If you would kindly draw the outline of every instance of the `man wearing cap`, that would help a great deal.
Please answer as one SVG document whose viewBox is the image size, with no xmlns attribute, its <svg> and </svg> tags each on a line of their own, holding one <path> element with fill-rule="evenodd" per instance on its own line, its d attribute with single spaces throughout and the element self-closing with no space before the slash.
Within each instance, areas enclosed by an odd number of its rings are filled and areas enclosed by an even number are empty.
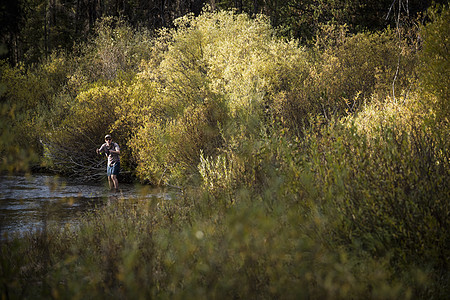
<svg viewBox="0 0 450 300">
<path fill-rule="evenodd" d="M 118 144 L 112 141 L 111 135 L 107 134 L 105 137 L 105 143 L 98 149 L 95 151 L 99 154 L 105 153 L 108 159 L 107 169 L 107 173 L 110 189 L 114 188 L 117 192 L 118 188 L 118 181 L 117 177 L 120 171 L 120 149 Z"/>
</svg>

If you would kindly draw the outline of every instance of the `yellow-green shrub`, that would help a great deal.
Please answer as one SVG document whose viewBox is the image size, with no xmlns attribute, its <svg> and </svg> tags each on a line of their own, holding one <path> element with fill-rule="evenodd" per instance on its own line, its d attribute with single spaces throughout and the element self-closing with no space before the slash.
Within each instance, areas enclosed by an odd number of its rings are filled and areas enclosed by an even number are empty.
<svg viewBox="0 0 450 300">
<path fill-rule="evenodd" d="M 152 34 L 146 30 L 142 28 L 138 30 L 134 29 L 121 18 L 107 17 L 97 21 L 94 32 L 90 40 L 86 43 L 78 45 L 74 48 L 74 54 L 68 57 L 73 61 L 74 69 L 68 76 L 68 91 L 75 97 L 80 92 L 88 88 L 90 84 L 111 81 L 118 79 L 124 74 L 135 74 L 139 69 L 141 61 L 149 59 L 150 55 L 150 48 L 152 44 Z"/>
<path fill-rule="evenodd" d="M 241 152 L 241 159 L 245 157 L 245 171 L 253 174 L 255 186 L 246 182 L 244 188 L 233 183 L 233 165 L 229 159 L 204 160 L 200 166 L 209 195 L 214 201 L 209 202 L 214 207 L 219 207 L 220 200 L 227 201 L 231 198 L 236 205 L 247 201 L 265 208 L 271 214 L 279 212 L 285 204 L 288 211 L 298 218 L 304 218 L 299 226 L 317 241 L 322 241 L 335 251 L 343 247 L 356 256 L 380 257 L 393 272 L 390 276 L 407 276 L 414 289 L 408 289 L 409 294 L 425 297 L 429 294 L 442 296 L 447 287 L 448 273 L 445 260 L 448 255 L 448 235 L 444 229 L 450 225 L 448 219 L 450 190 L 448 184 L 450 177 L 450 162 L 446 154 L 450 146 L 447 134 L 428 125 L 427 111 L 421 106 L 419 94 L 411 94 L 406 98 L 382 101 L 375 100 L 358 114 L 339 121 L 326 121 L 321 119 L 309 121 L 312 126 L 304 132 L 302 138 L 293 138 L 282 131 L 272 136 L 263 136 L 252 145 L 260 145 L 245 155 Z M 386 292 L 395 298 L 396 292 L 387 288 Z"/>
<path fill-rule="evenodd" d="M 448 183 L 450 178 L 448 153 L 449 143 L 444 134 L 430 130 L 422 118 L 408 108 L 404 101 L 396 104 L 388 103 L 380 108 L 376 104 L 367 107 L 360 117 L 343 122 L 332 122 L 329 127 L 313 128 L 303 145 L 309 154 L 302 160 L 303 170 L 315 177 L 315 185 L 320 188 L 315 199 L 310 199 L 317 204 L 322 212 L 335 216 L 329 231 L 333 237 L 347 245 L 355 245 L 377 256 L 393 255 L 391 263 L 402 268 L 410 264 L 424 268 L 431 267 L 437 270 L 433 279 L 438 282 L 447 276 L 442 268 L 448 248 L 446 244 L 449 238 L 444 229 L 450 225 L 446 216 L 449 212 L 448 202 L 444 200 L 450 197 Z M 406 111 L 407 120 L 396 118 L 403 107 Z M 307 181 L 299 186 L 303 194 L 312 194 L 303 188 L 308 185 Z M 375 117 L 371 118 L 371 110 L 375 111 Z"/>
<path fill-rule="evenodd" d="M 137 158 L 138 167 L 137 171 L 140 178 L 154 184 L 168 183 L 174 180 L 186 180 L 186 175 L 196 175 L 196 167 L 198 163 L 201 150 L 213 155 L 222 144 L 221 137 L 219 131 L 219 125 L 227 121 L 226 118 L 227 114 L 224 106 L 219 100 L 213 101 L 206 100 L 204 104 L 191 106 L 186 108 L 184 114 L 178 118 L 171 121 L 165 121 L 155 118 L 147 120 L 131 142 L 131 146 Z"/>
<path fill-rule="evenodd" d="M 390 127 L 395 128 L 395 132 L 412 132 L 416 127 L 420 127 L 423 122 L 429 118 L 429 110 L 424 106 L 421 99 L 421 95 L 416 92 L 412 92 L 406 97 L 399 97 L 395 99 L 388 97 L 384 99 L 373 97 L 370 104 L 364 105 L 358 113 L 347 117 L 347 126 L 355 126 L 359 133 L 365 135 L 369 138 L 376 139 L 382 129 Z"/>
<path fill-rule="evenodd" d="M 398 96 L 408 88 L 408 81 L 412 79 L 414 68 L 414 50 L 405 38 L 400 39 L 397 32 L 391 29 L 387 29 L 381 32 L 369 33 L 361 33 L 351 36 L 346 36 L 340 33 L 337 42 L 329 45 L 327 41 L 321 41 L 319 37 L 317 42 L 319 46 L 326 44 L 322 53 L 319 47 L 315 73 L 311 74 L 314 78 L 313 84 L 315 88 L 313 92 L 318 99 L 317 104 L 327 113 L 350 111 L 354 112 L 363 103 L 371 99 L 372 94 L 377 94 L 382 97 L 387 95 Z M 328 38 L 330 34 L 326 34 L 324 38 Z M 336 35 L 331 34 L 331 38 Z M 394 95 L 392 95 L 394 85 Z M 341 30 L 337 28 L 332 30 Z"/>
<path fill-rule="evenodd" d="M 52 105 L 49 83 L 46 77 L 42 76 L 38 72 L 28 71 L 22 66 L 13 68 L 3 61 L 0 64 L 0 79 L 2 90 L 0 94 L 1 103 L 0 112 L 1 119 L 0 148 L 1 169 L 7 169 L 11 171 L 24 171 L 31 167 L 39 164 L 38 156 L 41 152 L 41 146 L 39 142 L 43 122 L 42 118 Z"/>
<path fill-rule="evenodd" d="M 261 16 L 251 20 L 246 14 L 235 14 L 231 12 L 205 12 L 198 17 L 188 16 L 176 20 L 177 29 L 161 31 L 159 38 L 155 41 L 150 60 L 139 75 L 140 80 L 153 82 L 157 92 L 152 110 L 147 117 L 152 127 L 158 122 L 157 131 L 166 136 L 164 148 L 171 152 L 165 164 L 172 167 L 178 165 L 184 174 L 188 170 L 195 173 L 201 149 L 210 156 L 221 143 L 216 142 L 223 138 L 236 140 L 233 136 L 257 137 L 265 123 L 272 123 L 271 115 L 276 113 L 275 103 L 280 94 L 291 93 L 298 90 L 297 85 L 302 85 L 308 72 L 306 51 L 295 42 L 277 38 L 267 19 Z M 140 140 L 149 138 L 146 132 L 140 135 L 139 131 L 153 131 L 144 125 L 144 129 L 138 129 L 136 144 L 137 149 L 150 142 Z M 147 161 L 140 153 L 139 159 Z M 206 135 L 211 142 L 205 143 Z M 162 139 L 154 136 L 155 141 Z M 206 117 L 202 117 L 206 108 Z M 206 124 L 206 128 L 201 128 L 202 124 Z M 219 132 L 218 121 L 222 130 Z M 199 118 L 194 123 L 193 118 Z"/>
<path fill-rule="evenodd" d="M 123 98 L 127 98 L 126 89 L 122 86 L 103 86 L 99 85 L 79 94 L 74 103 L 68 109 L 67 115 L 59 126 L 48 132 L 44 139 L 45 149 L 45 155 L 51 167 L 60 172 L 76 176 L 80 179 L 88 179 L 97 178 L 102 175 L 102 171 L 105 167 L 99 157 L 96 157 L 95 149 L 100 147 L 104 140 L 104 134 L 111 133 L 114 137 L 114 141 L 118 142 L 120 146 L 124 146 L 119 136 L 114 136 L 114 132 L 110 132 L 111 127 L 119 117 L 118 116 L 116 110 Z"/>
<path fill-rule="evenodd" d="M 166 298 L 177 299 L 206 298 L 257 298 L 318 299 L 377 298 L 384 299 L 411 298 L 412 289 L 403 277 L 396 276 L 385 259 L 362 254 L 354 255 L 343 248 L 332 249 L 326 241 L 315 238 L 314 231 L 306 226 L 309 222 L 296 207 L 289 209 L 281 203 L 271 213 L 251 199 L 252 195 L 241 195 L 240 201 L 226 210 L 211 208 L 208 202 L 198 199 L 197 193 L 167 200 L 153 199 L 119 199 L 82 218 L 76 228 L 68 226 L 62 228 L 50 226 L 21 238 L 5 240 L 0 246 L 2 272 L 0 278 L 2 296 L 46 299 L 50 297 L 73 298 L 102 298 L 106 295 L 110 298 Z"/>
<path fill-rule="evenodd" d="M 421 34 L 423 41 L 423 46 L 420 55 L 419 77 L 421 78 L 423 85 L 423 90 L 428 94 L 429 101 L 428 101 L 440 120 L 448 122 L 448 117 L 450 113 L 450 94 L 449 90 L 450 82 L 450 64 L 448 58 L 450 55 L 449 51 L 450 25 L 450 10 L 448 6 L 436 7 L 429 10 L 429 15 L 431 22 L 422 27 Z"/>
</svg>

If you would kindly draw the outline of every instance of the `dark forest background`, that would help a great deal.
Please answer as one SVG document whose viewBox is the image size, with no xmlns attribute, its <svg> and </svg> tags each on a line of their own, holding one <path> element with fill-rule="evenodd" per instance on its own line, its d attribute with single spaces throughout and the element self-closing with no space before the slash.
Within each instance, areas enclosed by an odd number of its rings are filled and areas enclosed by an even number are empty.
<svg viewBox="0 0 450 300">
<path fill-rule="evenodd" d="M 188 13 L 199 14 L 205 5 L 209 5 L 212 9 L 234 9 L 238 12 L 244 12 L 250 15 L 264 14 L 270 17 L 271 23 L 285 35 L 306 42 L 315 36 L 320 24 L 347 24 L 351 33 L 367 30 L 374 31 L 413 19 L 430 7 L 433 1 L 421 0 L 410 1 L 398 0 L 278 0 L 155 0 L 8 0 L 3 0 L 0 9 L 0 40 L 5 50 L 0 58 L 9 58 L 10 63 L 15 65 L 20 62 L 31 64 L 49 56 L 52 51 L 70 51 L 79 43 L 87 40 L 94 29 L 97 21 L 104 17 L 110 16 L 122 18 L 135 28 L 146 28 L 152 30 L 173 26 L 173 20 Z M 439 0 L 434 3 L 446 3 L 446 0 Z"/>
</svg>

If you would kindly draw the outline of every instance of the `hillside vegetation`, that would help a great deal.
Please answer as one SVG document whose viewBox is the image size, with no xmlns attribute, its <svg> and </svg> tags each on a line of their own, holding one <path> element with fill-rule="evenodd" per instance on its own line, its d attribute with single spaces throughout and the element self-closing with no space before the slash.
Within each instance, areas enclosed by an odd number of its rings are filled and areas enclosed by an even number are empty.
<svg viewBox="0 0 450 300">
<path fill-rule="evenodd" d="M 82 180 L 104 179 L 104 161 L 94 153 L 107 132 L 121 145 L 121 159 L 125 177 L 153 185 L 176 185 L 182 191 L 170 201 L 138 201 L 125 198 L 97 213 L 84 216 L 79 228 L 47 228 L 25 237 L 8 237 L 1 245 L 0 283 L 3 297 L 80 298 L 136 298 L 379 299 L 443 299 L 449 296 L 450 219 L 449 112 L 449 8 L 443 5 L 428 11 L 426 25 L 350 33 L 346 25 L 321 24 L 314 39 L 307 44 L 280 36 L 263 14 L 253 17 L 235 12 L 204 10 L 199 16 L 187 15 L 175 20 L 175 26 L 154 32 L 134 29 L 121 19 L 105 18 L 97 24 L 95 36 L 71 55 L 55 52 L 46 60 L 29 68 L 1 63 L 0 157 L 2 171 L 32 171 L 41 168 Z"/>
</svg>

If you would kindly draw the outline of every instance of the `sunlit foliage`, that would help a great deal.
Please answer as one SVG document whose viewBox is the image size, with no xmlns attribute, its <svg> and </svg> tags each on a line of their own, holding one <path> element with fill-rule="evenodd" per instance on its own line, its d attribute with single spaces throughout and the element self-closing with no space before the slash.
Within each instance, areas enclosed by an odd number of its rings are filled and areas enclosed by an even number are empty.
<svg viewBox="0 0 450 300">
<path fill-rule="evenodd" d="M 448 117 L 450 113 L 450 84 L 449 79 L 450 65 L 448 57 L 450 56 L 448 44 L 450 37 L 450 10 L 448 6 L 438 7 L 431 9 L 429 14 L 433 21 L 427 25 L 423 27 L 423 36 L 424 40 L 423 47 L 421 54 L 421 78 L 424 84 L 423 89 L 430 94 L 427 96 L 431 98 L 431 105 L 440 119 L 448 123 L 449 121 Z"/>
<path fill-rule="evenodd" d="M 91 42 L 78 48 L 77 57 L 55 56 L 44 65 L 47 69 L 59 71 L 61 75 L 50 82 L 54 83 L 60 81 L 62 87 L 54 96 L 54 105 L 48 113 L 45 121 L 46 131 L 41 137 L 45 145 L 44 154 L 46 161 L 50 168 L 84 179 L 100 178 L 104 168 L 102 160 L 95 153 L 95 149 L 100 146 L 106 133 L 111 133 L 124 151 L 123 156 L 123 169 L 125 174 L 132 163 L 130 151 L 127 151 L 127 142 L 131 135 L 131 130 L 135 128 L 142 113 L 134 114 L 129 113 L 140 109 L 139 99 L 129 95 L 137 95 L 136 87 L 133 83 L 133 77 L 139 68 L 141 61 L 149 57 L 149 48 L 151 44 L 150 34 L 144 30 L 138 32 L 132 29 L 120 19 L 108 18 L 99 23 L 96 28 L 96 32 Z M 141 94 L 149 94 L 146 88 Z M 74 149 L 73 141 L 77 141 Z"/>
<path fill-rule="evenodd" d="M 0 93 L 1 104 L 0 109 L 0 124 L 1 128 L 0 139 L 0 151 L 1 165 L 0 169 L 12 171 L 26 171 L 31 167 L 39 164 L 39 160 L 37 156 L 40 151 L 39 135 L 42 115 L 51 105 L 51 96 L 47 79 L 39 74 L 33 74 L 27 73 L 23 68 L 12 68 L 4 62 L 0 62 L 0 79 L 2 91 Z"/>
<path fill-rule="evenodd" d="M 447 81 L 445 65 L 448 10 L 433 11 L 432 22 L 421 28 L 423 40 L 413 38 L 417 30 L 400 29 L 350 34 L 346 26 L 321 25 L 313 47 L 300 46 L 297 41 L 279 37 L 266 17 L 232 13 L 204 11 L 199 17 L 188 15 L 177 20 L 174 28 L 161 30 L 154 38 L 131 30 L 124 23 L 105 20 L 92 42 L 73 63 L 56 54 L 41 67 L 29 72 L 2 66 L 2 129 L 2 159 L 11 167 L 15 149 L 23 149 L 22 135 L 42 142 L 48 165 L 59 171 L 90 179 L 104 177 L 103 161 L 94 154 L 105 133 L 111 133 L 122 148 L 125 172 L 134 171 L 139 180 L 155 185 L 178 185 L 171 200 L 136 201 L 121 198 L 97 213 L 85 216 L 77 228 L 53 229 L 49 227 L 27 237 L 8 239 L 0 248 L 2 296 L 54 298 L 174 298 L 417 299 L 444 298 L 448 296 L 449 219 L 450 177 Z M 11 158 L 5 144 L 14 140 Z M 421 51 L 419 68 L 416 54 Z"/>
<path fill-rule="evenodd" d="M 53 130 L 48 132 L 43 138 L 45 149 L 44 155 L 48 162 L 49 167 L 63 173 L 91 180 L 99 176 L 99 159 L 96 159 L 96 154 L 95 149 L 100 147 L 104 135 L 109 132 L 109 128 L 118 119 L 115 110 L 124 94 L 121 87 L 95 86 L 78 95 L 73 104 L 68 110 L 67 115 L 59 126 Z"/>
<path fill-rule="evenodd" d="M 265 117 L 267 107 L 273 102 L 274 96 L 306 77 L 306 58 L 305 51 L 295 43 L 276 38 L 267 20 L 261 17 L 254 20 L 245 15 L 236 15 L 230 12 L 206 13 L 197 18 L 187 16 L 178 20 L 176 30 L 162 31 L 153 49 L 153 58 L 139 75 L 141 80 L 155 81 L 158 90 L 157 101 L 160 108 L 148 117 L 155 123 L 149 123 L 140 130 L 134 141 L 144 168 L 154 165 L 151 161 L 164 161 L 169 171 L 166 175 L 171 173 L 186 176 L 185 169 L 192 173 L 192 167 L 196 168 L 201 149 L 208 155 L 212 155 L 221 144 L 223 139 L 244 131 L 251 135 L 258 134 L 261 127 L 260 121 Z M 142 173 L 143 177 L 154 177 L 153 175 Z M 155 145 L 148 149 L 149 143 Z M 163 135 L 165 143 L 161 143 Z M 229 125 L 232 119 L 234 125 Z M 162 170 L 159 164 L 157 170 Z"/>
</svg>

